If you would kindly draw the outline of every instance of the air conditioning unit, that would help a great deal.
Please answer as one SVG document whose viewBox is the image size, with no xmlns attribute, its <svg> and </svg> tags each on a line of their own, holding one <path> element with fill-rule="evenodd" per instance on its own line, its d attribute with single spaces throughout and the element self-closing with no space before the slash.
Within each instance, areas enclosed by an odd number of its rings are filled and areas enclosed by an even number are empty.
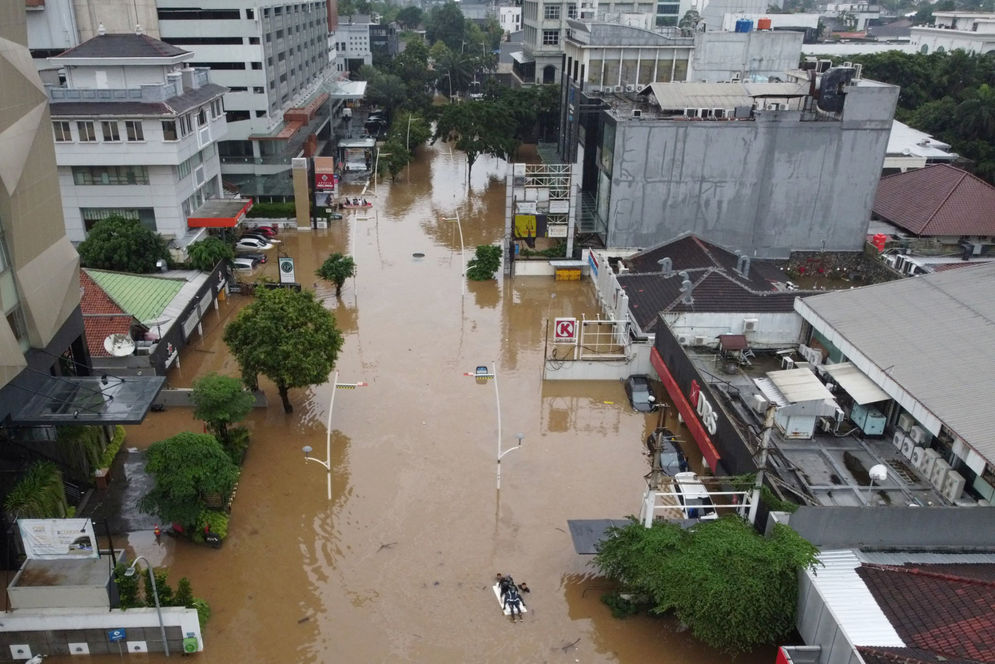
<svg viewBox="0 0 995 664">
<path fill-rule="evenodd" d="M 939 490 L 941 490 L 947 474 L 951 470 L 949 465 L 943 458 L 939 458 L 934 462 L 930 477 L 930 483 Z"/>
<path fill-rule="evenodd" d="M 794 359 L 790 357 L 782 357 L 782 368 L 787 370 L 788 369 L 794 369 L 796 363 Z"/>
<path fill-rule="evenodd" d="M 858 80 L 862 78 L 862 71 L 863 65 L 859 63 L 854 65 L 855 72 L 852 80 Z"/>
<path fill-rule="evenodd" d="M 898 429 L 904 432 L 908 432 L 911 427 L 915 424 L 915 420 L 909 413 L 903 413 L 898 417 L 897 424 Z"/>
<path fill-rule="evenodd" d="M 919 425 L 914 425 L 909 430 L 909 436 L 915 443 L 915 444 L 924 446 L 928 444 L 932 435 Z"/>
<path fill-rule="evenodd" d="M 704 336 L 695 336 L 694 339 L 694 345 L 697 346 L 704 346 L 706 342 L 706 337 Z"/>
<path fill-rule="evenodd" d="M 958 471 L 950 470 L 946 475 L 941 491 L 945 498 L 952 502 L 959 500 L 964 490 L 966 482 L 964 477 Z"/>
<path fill-rule="evenodd" d="M 716 108 L 712 110 L 712 116 L 717 119 L 721 119 L 725 117 L 727 112 L 726 109 L 720 108 Z"/>
<path fill-rule="evenodd" d="M 632 112 L 632 117 L 635 118 L 640 118 L 641 116 L 641 110 L 639 109 L 633 109 Z"/>
<path fill-rule="evenodd" d="M 678 335 L 677 338 L 678 343 L 682 346 L 688 346 L 690 343 L 690 338 L 686 335 Z"/>
<path fill-rule="evenodd" d="M 842 65 L 842 67 L 847 68 L 853 68 L 853 63 L 851 62 L 843 62 Z"/>
<path fill-rule="evenodd" d="M 767 410 L 768 402 L 764 396 L 759 394 L 753 394 L 753 409 L 758 413 L 763 413 Z"/>
<path fill-rule="evenodd" d="M 767 102 L 764 106 L 764 110 L 771 111 L 776 111 L 782 109 L 782 104 L 775 102 Z"/>
<path fill-rule="evenodd" d="M 635 92 L 636 88 L 636 86 L 632 84 L 626 84 L 625 87 L 625 91 L 628 92 Z"/>
<path fill-rule="evenodd" d="M 699 108 L 699 117 L 704 118 L 711 118 L 713 109 L 709 108 Z"/>
<path fill-rule="evenodd" d="M 684 116 L 691 118 L 697 118 L 699 113 L 699 108 L 684 108 Z"/>
<path fill-rule="evenodd" d="M 743 332 L 752 332 L 756 331 L 758 326 L 759 320 L 755 318 L 746 318 L 743 322 Z"/>
<path fill-rule="evenodd" d="M 614 85 L 614 92 L 617 93 L 622 93 L 624 90 L 624 86 L 620 85 L 616 85 L 615 87 Z"/>
<path fill-rule="evenodd" d="M 903 439 L 901 451 L 902 454 L 906 459 L 911 460 L 913 451 L 916 447 L 912 439 L 906 436 Z"/>
<path fill-rule="evenodd" d="M 929 478 L 935 464 L 936 460 L 940 458 L 939 452 L 931 448 L 918 448 L 923 450 L 922 456 L 920 460 L 920 463 L 917 468 L 925 478 Z"/>
<path fill-rule="evenodd" d="M 834 421 L 829 418 L 825 417 L 820 417 L 818 421 L 819 421 L 819 426 L 822 431 L 828 433 L 832 433 L 834 426 Z"/>
<path fill-rule="evenodd" d="M 893 444 L 896 449 L 900 451 L 905 437 L 905 434 L 901 431 L 895 431 L 893 435 Z"/>
<path fill-rule="evenodd" d="M 921 464 L 924 457 L 925 448 L 917 446 L 913 448 L 911 458 L 912 465 L 917 468 L 919 468 Z"/>
</svg>

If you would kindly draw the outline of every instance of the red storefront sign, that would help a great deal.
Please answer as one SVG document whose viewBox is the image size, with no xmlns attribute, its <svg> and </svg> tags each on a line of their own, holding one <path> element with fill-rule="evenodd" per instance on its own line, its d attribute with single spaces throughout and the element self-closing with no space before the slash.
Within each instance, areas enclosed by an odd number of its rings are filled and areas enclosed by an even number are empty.
<svg viewBox="0 0 995 664">
<path fill-rule="evenodd" d="M 692 381 L 690 398 L 694 401 L 694 406 L 685 396 L 667 367 L 656 348 L 651 351 L 651 363 L 660 377 L 671 399 L 682 416 L 687 427 L 710 468 L 714 469 L 718 467 L 720 456 L 699 416 L 697 408 L 700 403 L 705 402 L 702 396 L 697 381 Z M 708 413 L 714 413 L 709 407 Z"/>
<path fill-rule="evenodd" d="M 333 190 L 335 186 L 335 177 L 333 173 L 315 173 L 315 189 L 321 191 Z"/>
</svg>

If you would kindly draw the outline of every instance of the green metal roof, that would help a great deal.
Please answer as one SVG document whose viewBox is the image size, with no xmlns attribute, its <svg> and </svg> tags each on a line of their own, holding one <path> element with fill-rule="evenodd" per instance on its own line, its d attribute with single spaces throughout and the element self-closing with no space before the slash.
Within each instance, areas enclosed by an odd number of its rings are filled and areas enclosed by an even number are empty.
<svg viewBox="0 0 995 664">
<path fill-rule="evenodd" d="M 85 272 L 126 312 L 132 315 L 140 321 L 148 321 L 158 318 L 184 285 L 185 281 L 164 278 L 86 269 Z"/>
</svg>

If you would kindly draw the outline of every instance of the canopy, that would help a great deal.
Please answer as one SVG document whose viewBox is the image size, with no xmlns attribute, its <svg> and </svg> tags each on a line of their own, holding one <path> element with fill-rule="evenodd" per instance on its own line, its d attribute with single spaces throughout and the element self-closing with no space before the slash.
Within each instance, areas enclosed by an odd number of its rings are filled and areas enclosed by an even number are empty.
<svg viewBox="0 0 995 664">
<path fill-rule="evenodd" d="M 888 400 L 892 398 L 872 381 L 852 363 L 847 362 L 825 365 L 824 369 L 832 376 L 833 380 L 852 397 L 855 403 L 861 405 Z"/>
</svg>

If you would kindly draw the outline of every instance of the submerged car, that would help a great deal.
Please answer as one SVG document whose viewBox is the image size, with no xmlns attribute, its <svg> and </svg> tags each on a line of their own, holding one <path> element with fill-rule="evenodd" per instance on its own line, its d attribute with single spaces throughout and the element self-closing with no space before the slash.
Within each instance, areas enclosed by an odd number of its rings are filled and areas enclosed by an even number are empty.
<svg viewBox="0 0 995 664">
<path fill-rule="evenodd" d="M 653 469 L 661 471 L 667 475 L 674 476 L 678 473 L 687 471 L 689 467 L 688 462 L 680 447 L 675 434 L 667 428 L 658 428 L 648 437 L 646 443 L 650 453 L 653 457 Z"/>
<path fill-rule="evenodd" d="M 263 250 L 263 251 L 271 249 L 274 245 L 262 239 L 251 237 L 243 237 L 236 242 L 235 245 L 236 251 L 250 252 L 254 251 Z"/>
<path fill-rule="evenodd" d="M 633 409 L 639 412 L 650 412 L 654 409 L 655 397 L 652 391 L 649 378 L 647 375 L 638 374 L 629 376 L 625 381 L 625 392 Z"/>
<path fill-rule="evenodd" d="M 232 259 L 232 266 L 234 270 L 243 271 L 250 271 L 257 265 L 257 261 L 254 259 L 242 256 Z"/>
</svg>

